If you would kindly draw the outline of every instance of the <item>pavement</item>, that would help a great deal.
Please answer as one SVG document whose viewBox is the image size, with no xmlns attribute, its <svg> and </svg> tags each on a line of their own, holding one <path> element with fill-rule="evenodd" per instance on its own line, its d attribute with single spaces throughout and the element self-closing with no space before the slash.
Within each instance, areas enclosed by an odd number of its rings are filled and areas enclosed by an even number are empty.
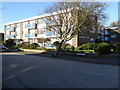
<svg viewBox="0 0 120 90">
<path fill-rule="evenodd" d="M 3 88 L 118 88 L 118 65 L 114 65 L 96 64 L 90 63 L 78 62 L 67 60 L 53 58 L 47 57 L 43 57 L 31 55 L 27 55 L 5 54 L 5 52 L 2 56 L 2 60 L 3 68 L 2 66 L 3 74 Z"/>
</svg>

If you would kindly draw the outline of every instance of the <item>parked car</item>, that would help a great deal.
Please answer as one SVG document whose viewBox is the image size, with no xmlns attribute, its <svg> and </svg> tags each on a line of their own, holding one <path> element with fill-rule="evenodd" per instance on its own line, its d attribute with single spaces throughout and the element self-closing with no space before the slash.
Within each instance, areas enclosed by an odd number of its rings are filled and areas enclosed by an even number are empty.
<svg viewBox="0 0 120 90">
<path fill-rule="evenodd" d="M 7 51 L 8 49 L 8 48 L 1 44 L 0 45 L 0 51 Z"/>
</svg>

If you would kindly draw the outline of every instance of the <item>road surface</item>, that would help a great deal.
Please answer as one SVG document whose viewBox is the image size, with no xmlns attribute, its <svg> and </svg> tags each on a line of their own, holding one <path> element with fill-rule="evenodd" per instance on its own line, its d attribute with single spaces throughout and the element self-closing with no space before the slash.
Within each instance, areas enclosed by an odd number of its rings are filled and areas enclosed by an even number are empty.
<svg viewBox="0 0 120 90">
<path fill-rule="evenodd" d="M 118 88 L 118 65 L 109 65 L 95 64 L 89 63 L 77 62 L 65 60 L 58 59 L 54 58 L 44 57 L 29 55 L 17 55 L 13 54 L 9 55 L 10 54 L 5 54 L 2 56 L 3 72 L 3 87 L 6 88 Z"/>
</svg>

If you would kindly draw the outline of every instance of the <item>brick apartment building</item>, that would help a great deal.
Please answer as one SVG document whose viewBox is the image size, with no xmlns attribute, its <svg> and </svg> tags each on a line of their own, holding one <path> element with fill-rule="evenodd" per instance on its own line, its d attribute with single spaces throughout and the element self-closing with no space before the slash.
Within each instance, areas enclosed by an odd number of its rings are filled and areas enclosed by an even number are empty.
<svg viewBox="0 0 120 90">
<path fill-rule="evenodd" d="M 100 39 L 104 42 L 111 43 L 115 43 L 120 42 L 120 29 L 117 27 L 113 27 L 111 28 L 107 28 L 99 31 L 98 38 L 99 39 Z"/>
<path fill-rule="evenodd" d="M 50 25 L 50 23 L 46 20 L 45 22 L 42 18 L 44 17 L 42 16 L 46 16 L 45 14 L 43 15 L 37 16 L 25 19 L 12 22 L 11 22 L 4 24 L 4 40 L 6 40 L 10 38 L 15 40 L 16 43 L 27 42 L 33 43 L 37 43 L 41 46 L 45 46 L 46 48 L 50 48 L 52 47 L 52 43 L 56 41 L 58 41 L 58 36 L 56 32 L 53 32 L 49 30 L 48 31 L 46 27 Z M 74 46 L 75 47 L 76 47 L 84 43 L 90 42 L 94 43 L 95 39 L 97 38 L 97 34 L 94 33 L 94 31 L 92 32 L 81 33 L 80 35 L 77 35 L 69 41 L 66 43 L 68 43 Z"/>
</svg>

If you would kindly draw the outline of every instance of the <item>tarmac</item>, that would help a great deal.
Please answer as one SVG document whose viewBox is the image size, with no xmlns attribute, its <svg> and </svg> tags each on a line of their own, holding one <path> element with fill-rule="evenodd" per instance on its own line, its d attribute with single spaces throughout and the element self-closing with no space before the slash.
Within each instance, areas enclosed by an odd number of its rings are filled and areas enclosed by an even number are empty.
<svg viewBox="0 0 120 90">
<path fill-rule="evenodd" d="M 72 61 L 83 62 L 90 63 L 101 64 L 116 65 L 120 65 L 120 61 L 118 60 L 120 60 L 120 56 L 112 56 L 114 57 L 110 56 L 104 56 L 106 55 L 102 56 L 99 56 L 95 57 L 97 56 L 93 57 L 81 56 L 75 56 L 63 55 L 59 55 L 59 58 L 57 59 L 60 59 Z M 18 51 L 14 50 L 14 51 L 5 52 L 1 53 L 2 55 L 6 54 L 11 55 L 33 55 L 42 57 L 46 57 L 53 58 L 52 55 L 53 54 L 49 54 L 43 53 L 46 51 L 42 50 L 44 51 L 41 51 L 41 53 L 37 51 L 38 52 L 33 51 L 35 52 L 27 51 Z"/>
<path fill-rule="evenodd" d="M 71 60 L 66 60 L 59 58 L 53 58 L 40 56 L 30 55 L 22 55 L 10 54 L 6 54 L 4 53 L 2 57 L 3 65 L 3 88 L 28 88 L 28 89 L 31 88 L 118 88 L 118 65 L 113 65 L 99 64 L 87 63 L 75 61 L 77 59 L 75 58 Z M 83 58 L 78 58 L 81 59 L 85 59 Z"/>
</svg>

